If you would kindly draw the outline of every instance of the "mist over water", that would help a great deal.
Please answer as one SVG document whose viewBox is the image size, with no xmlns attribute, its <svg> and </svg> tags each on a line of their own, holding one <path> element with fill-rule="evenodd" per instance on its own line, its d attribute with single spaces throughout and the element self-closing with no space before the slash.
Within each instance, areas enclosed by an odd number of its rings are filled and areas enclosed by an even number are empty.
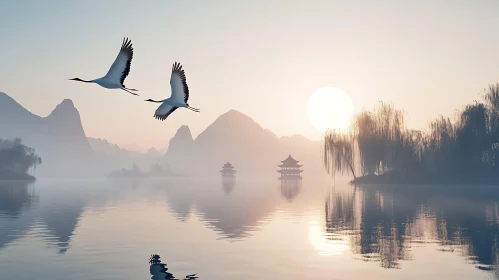
<svg viewBox="0 0 499 280">
<path fill-rule="evenodd" d="M 195 273 L 201 279 L 308 279 L 336 279 L 366 279 L 496 279 L 497 245 L 499 238 L 499 189 L 483 186 L 351 186 L 338 179 L 334 182 L 305 178 L 300 185 L 284 184 L 275 178 L 237 178 L 233 183 L 225 182 L 220 178 L 178 179 L 56 180 L 39 180 L 34 183 L 4 182 L 0 183 L 0 279 L 32 279 L 34 271 L 38 279 L 130 279 L 151 279 L 149 257 L 157 253 L 170 272 L 179 279 Z"/>
</svg>

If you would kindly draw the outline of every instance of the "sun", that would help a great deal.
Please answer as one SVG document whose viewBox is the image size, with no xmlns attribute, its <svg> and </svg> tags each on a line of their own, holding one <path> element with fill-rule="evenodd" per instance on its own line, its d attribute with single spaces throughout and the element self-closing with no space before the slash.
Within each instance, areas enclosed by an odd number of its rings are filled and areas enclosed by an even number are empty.
<svg viewBox="0 0 499 280">
<path fill-rule="evenodd" d="M 325 87 L 317 90 L 310 98 L 308 104 L 308 116 L 310 121 L 317 130 L 322 133 L 328 129 L 343 130 L 347 130 L 350 124 L 354 109 L 352 101 L 349 95 L 341 89 L 332 87 Z"/>
</svg>

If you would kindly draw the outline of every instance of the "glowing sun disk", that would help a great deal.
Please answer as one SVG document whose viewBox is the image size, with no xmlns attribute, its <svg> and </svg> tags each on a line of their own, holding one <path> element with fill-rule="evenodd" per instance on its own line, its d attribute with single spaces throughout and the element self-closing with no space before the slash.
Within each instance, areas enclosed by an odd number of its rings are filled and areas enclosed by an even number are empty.
<svg viewBox="0 0 499 280">
<path fill-rule="evenodd" d="M 325 87 L 327 88 L 322 88 L 316 91 L 309 100 L 308 105 L 308 116 L 311 122 L 318 131 L 324 132 L 328 129 L 347 130 L 350 124 L 354 109 L 352 101 L 349 95 L 341 89 L 332 87 Z"/>
</svg>

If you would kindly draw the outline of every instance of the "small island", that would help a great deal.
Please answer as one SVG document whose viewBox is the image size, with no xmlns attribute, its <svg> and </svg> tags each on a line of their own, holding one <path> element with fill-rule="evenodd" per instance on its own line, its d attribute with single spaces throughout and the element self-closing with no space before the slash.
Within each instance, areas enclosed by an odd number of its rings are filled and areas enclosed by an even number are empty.
<svg viewBox="0 0 499 280">
<path fill-rule="evenodd" d="M 21 139 L 17 138 L 13 140 L 6 140 L 0 139 L 0 180 L 23 180 L 32 181 L 37 179 L 33 176 L 29 174 L 35 172 L 36 167 L 42 163 L 42 159 L 36 154 L 34 149 L 23 144 L 22 143 Z"/>
<path fill-rule="evenodd" d="M 382 103 L 370 111 L 363 111 L 354 117 L 350 132 L 329 130 L 325 135 L 323 157 L 326 170 L 333 175 L 336 173 L 347 174 L 353 177 L 351 183 L 358 184 L 466 184 L 499 185 L 499 82 L 485 90 L 482 101 L 466 105 L 462 110 L 458 111 L 455 118 L 440 116 L 429 124 L 427 130 L 415 130 L 406 128 L 403 112 L 388 104 Z"/>
<path fill-rule="evenodd" d="M 143 178 L 147 177 L 160 178 L 166 177 L 177 176 L 177 174 L 171 171 L 168 166 L 163 166 L 159 164 L 154 165 L 149 172 L 143 172 L 135 163 L 131 169 L 123 168 L 119 170 L 113 171 L 107 175 L 111 178 Z"/>
</svg>

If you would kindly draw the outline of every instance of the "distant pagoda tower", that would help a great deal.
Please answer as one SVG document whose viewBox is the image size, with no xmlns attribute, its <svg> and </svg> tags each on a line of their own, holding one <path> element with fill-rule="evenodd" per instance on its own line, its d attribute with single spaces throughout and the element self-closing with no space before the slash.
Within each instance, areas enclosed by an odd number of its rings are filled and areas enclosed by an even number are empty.
<svg viewBox="0 0 499 280">
<path fill-rule="evenodd" d="M 294 159 L 290 154 L 285 160 L 281 161 L 283 163 L 280 165 L 278 165 L 281 169 L 277 171 L 282 175 L 278 178 L 281 180 L 301 180 L 302 178 L 301 173 L 304 171 L 300 169 L 303 165 L 298 164 L 298 161 Z"/>
<path fill-rule="evenodd" d="M 224 164 L 221 171 L 220 171 L 223 177 L 235 177 L 236 171 L 234 168 L 234 166 L 229 162 L 228 162 Z"/>
</svg>

